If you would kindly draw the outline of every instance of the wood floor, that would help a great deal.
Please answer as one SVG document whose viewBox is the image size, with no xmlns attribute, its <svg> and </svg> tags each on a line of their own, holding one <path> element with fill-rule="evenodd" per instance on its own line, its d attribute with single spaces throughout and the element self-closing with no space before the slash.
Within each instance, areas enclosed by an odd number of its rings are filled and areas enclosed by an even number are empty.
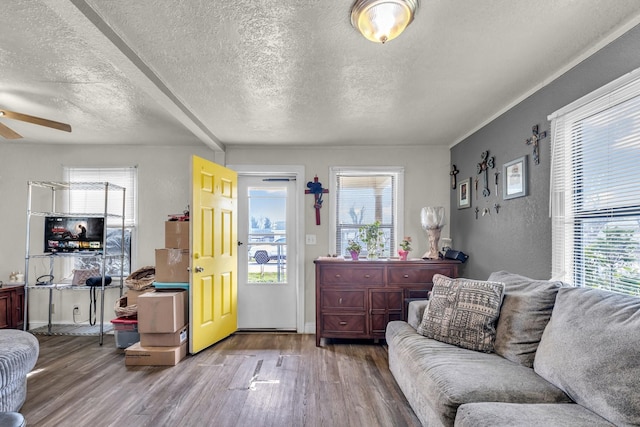
<svg viewBox="0 0 640 427">
<path fill-rule="evenodd" d="M 97 337 L 39 336 L 40 354 L 37 365 L 28 380 L 27 399 L 21 410 L 29 426 L 119 426 L 261 426 L 420 426 L 419 422 L 389 372 L 386 347 L 369 341 L 361 342 L 330 341 L 321 348 L 315 348 L 315 335 L 265 333 L 261 334 L 238 333 L 194 356 L 189 356 L 174 367 L 124 366 L 124 351 L 116 348 L 113 336 L 107 335 L 103 346 L 99 346 Z"/>
</svg>

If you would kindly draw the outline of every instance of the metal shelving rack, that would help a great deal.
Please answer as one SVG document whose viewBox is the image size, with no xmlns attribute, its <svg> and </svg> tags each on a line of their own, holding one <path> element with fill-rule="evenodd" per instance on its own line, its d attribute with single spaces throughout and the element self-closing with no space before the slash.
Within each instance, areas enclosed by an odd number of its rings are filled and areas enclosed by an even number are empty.
<svg viewBox="0 0 640 427">
<path fill-rule="evenodd" d="M 24 330 L 28 330 L 28 303 L 30 290 L 47 290 L 49 295 L 47 335 L 98 335 L 100 345 L 102 345 L 105 331 L 104 318 L 104 292 L 108 289 L 118 289 L 122 297 L 124 278 L 124 244 L 120 245 L 120 253 L 107 253 L 107 229 L 119 229 L 123 243 L 125 235 L 125 214 L 126 188 L 107 182 L 64 182 L 42 181 L 29 181 L 27 193 L 27 208 L 25 264 Z M 49 259 L 49 274 L 54 275 L 54 260 L 67 257 L 74 258 L 100 258 L 102 283 L 99 287 L 100 295 L 99 326 L 97 315 L 96 320 L 97 332 L 84 332 L 74 324 L 73 330 L 66 325 L 55 325 L 57 332 L 52 324 L 53 290 L 89 290 L 90 286 L 73 286 L 68 283 L 52 283 L 45 285 L 35 285 L 35 280 L 29 277 L 29 265 L 31 260 L 39 258 Z M 78 217 L 100 217 L 105 219 L 103 234 L 104 248 L 99 252 L 61 252 L 53 253 L 33 252 L 30 247 L 32 230 L 31 229 L 34 218 L 44 218 L 50 216 L 55 216 L 71 218 Z M 104 192 L 104 210 L 100 212 L 65 212 L 57 208 L 58 197 L 63 192 L 72 190 L 95 191 Z M 46 211 L 32 211 L 32 203 L 38 190 L 48 191 L 51 199 L 51 209 Z M 107 260 L 113 258 L 119 258 L 120 271 L 119 278 L 108 285 L 105 282 Z M 122 212 L 110 212 L 109 199 L 114 193 L 117 198 L 120 192 L 122 197 Z"/>
</svg>

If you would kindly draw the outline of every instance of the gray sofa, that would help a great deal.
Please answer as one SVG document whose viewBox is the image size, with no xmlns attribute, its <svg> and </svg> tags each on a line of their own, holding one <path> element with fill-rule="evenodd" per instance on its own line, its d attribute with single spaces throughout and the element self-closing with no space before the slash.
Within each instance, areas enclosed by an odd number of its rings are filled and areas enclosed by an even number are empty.
<svg viewBox="0 0 640 427">
<path fill-rule="evenodd" d="M 534 280 L 504 271 L 491 274 L 489 282 L 504 283 L 504 289 L 495 326 L 492 352 L 475 351 L 418 334 L 427 316 L 422 315 L 428 303 L 414 301 L 410 305 L 408 322 L 394 321 L 388 324 L 386 332 L 390 370 L 417 416 L 424 426 L 458 426 L 462 427 L 503 426 L 623 426 L 640 425 L 640 298 L 625 296 L 601 290 L 563 286 L 560 282 Z"/>
<path fill-rule="evenodd" d="M 39 352 L 39 343 L 36 337 L 29 333 L 24 331 L 9 329 L 2 329 L 0 332 L 0 413 L 18 411 L 22 406 L 26 398 L 27 380 L 27 374 L 35 367 Z M 4 415 L 1 421 L 6 421 Z M 0 423 L 0 427 L 7 424 Z"/>
</svg>

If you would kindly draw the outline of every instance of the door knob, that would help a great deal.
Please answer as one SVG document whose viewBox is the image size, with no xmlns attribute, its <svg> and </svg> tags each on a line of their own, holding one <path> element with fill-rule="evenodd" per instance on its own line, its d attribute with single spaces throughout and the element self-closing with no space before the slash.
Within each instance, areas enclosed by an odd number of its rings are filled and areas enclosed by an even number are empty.
<svg viewBox="0 0 640 427">
<path fill-rule="evenodd" d="M 200 266 L 196 266 L 195 269 L 195 271 L 196 273 L 200 273 L 204 271 L 204 268 Z"/>
</svg>

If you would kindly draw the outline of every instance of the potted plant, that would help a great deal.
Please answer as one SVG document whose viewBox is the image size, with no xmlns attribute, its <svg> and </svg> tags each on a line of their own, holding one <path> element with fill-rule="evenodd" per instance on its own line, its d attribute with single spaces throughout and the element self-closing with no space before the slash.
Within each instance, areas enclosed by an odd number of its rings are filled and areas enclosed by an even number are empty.
<svg viewBox="0 0 640 427">
<path fill-rule="evenodd" d="M 380 251 L 384 248 L 384 232 L 380 228 L 380 222 L 376 220 L 373 224 L 365 225 L 359 228 L 358 235 L 359 239 L 366 245 L 367 251 L 367 259 L 377 259 Z"/>
<path fill-rule="evenodd" d="M 353 240 L 349 240 L 346 248 L 349 252 L 351 256 L 352 260 L 354 260 L 354 261 L 359 259 L 359 254 L 361 250 L 361 246 L 357 241 Z"/>
<path fill-rule="evenodd" d="M 399 246 L 400 246 L 400 250 L 398 252 L 399 255 L 401 260 L 407 260 L 408 253 L 412 250 L 411 245 L 412 240 L 411 237 L 407 236 L 408 237 L 404 237 Z"/>
</svg>

